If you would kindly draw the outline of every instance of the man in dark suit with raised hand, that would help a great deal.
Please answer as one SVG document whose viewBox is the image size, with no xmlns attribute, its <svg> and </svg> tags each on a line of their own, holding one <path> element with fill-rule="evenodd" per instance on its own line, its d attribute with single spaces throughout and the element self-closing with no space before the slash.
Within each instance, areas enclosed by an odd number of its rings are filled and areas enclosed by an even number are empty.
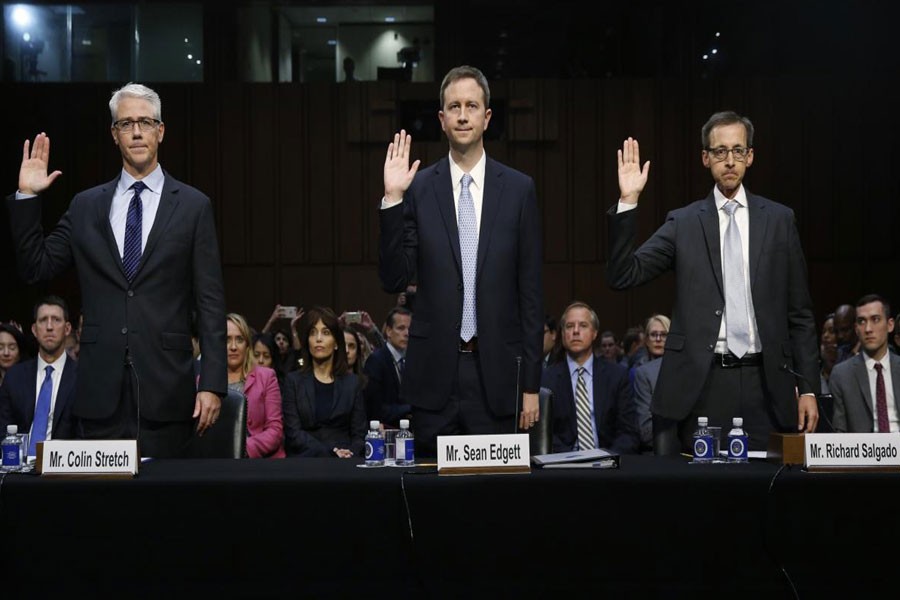
<svg viewBox="0 0 900 600">
<path fill-rule="evenodd" d="M 599 332 L 599 320 L 594 310 L 584 302 L 573 302 L 565 311 L 561 319 L 562 345 L 566 352 L 565 359 L 557 362 L 544 371 L 542 386 L 553 390 L 553 452 L 563 452 L 601 448 L 620 453 L 637 453 L 640 443 L 637 425 L 637 416 L 627 367 L 594 355 L 593 346 Z"/>
<path fill-rule="evenodd" d="M 410 164 L 411 137 L 401 130 L 388 147 L 384 170 L 385 195 L 381 203 L 379 273 L 385 292 L 403 292 L 411 281 L 417 283 L 416 303 L 400 399 L 411 404 L 418 455 L 435 456 L 437 435 L 513 433 L 517 416 L 520 428 L 527 429 L 539 418 L 538 395 L 540 385 L 542 336 L 541 235 L 535 185 L 529 177 L 486 156 L 482 139 L 491 117 L 489 85 L 479 69 L 462 66 L 450 70 L 441 83 L 439 121 L 449 141 L 449 155 L 417 173 L 420 161 Z M 520 371 L 522 399 L 517 398 L 517 375 Z"/>
<path fill-rule="evenodd" d="M 121 154 L 124 168 L 113 180 L 77 194 L 53 231 L 45 239 L 41 226 L 41 203 L 36 196 L 45 191 L 62 172 L 48 173 L 50 141 L 45 133 L 37 135 L 32 146 L 25 140 L 17 193 L 7 201 L 20 271 L 29 283 L 51 279 L 74 263 L 84 304 L 77 388 L 72 413 L 77 419 L 78 435 L 88 439 L 138 439 L 143 456 L 170 457 L 181 455 L 194 431 L 200 435 L 216 421 L 226 389 L 224 290 L 211 202 L 203 193 L 177 180 L 161 168 L 156 154 L 165 134 L 159 95 L 141 84 L 129 84 L 113 93 L 109 104 L 112 118 L 110 133 Z M 191 312 L 195 310 L 203 362 L 198 386 L 192 373 Z"/>
<path fill-rule="evenodd" d="M 36 443 L 51 439 L 69 439 L 75 436 L 71 416 L 71 409 L 75 389 L 77 365 L 65 352 L 65 340 L 72 330 L 67 303 L 59 296 L 47 296 L 38 301 L 34 308 L 34 320 L 32 332 L 38 343 L 38 357 L 15 364 L 9 371 L 0 388 L 0 431 L 6 431 L 7 425 L 16 424 L 20 433 L 30 433 L 28 455 L 35 455 Z"/>
<path fill-rule="evenodd" d="M 641 167 L 638 142 L 628 137 L 618 155 L 619 202 L 609 210 L 609 263 L 606 280 L 613 289 L 625 289 L 643 284 L 672 269 L 677 273 L 675 306 L 652 404 L 655 453 L 672 454 L 691 448 L 691 436 L 699 416 L 708 416 L 710 425 L 730 429 L 732 417 L 742 416 L 752 450 L 766 449 L 770 432 L 815 431 L 818 415 L 816 396 L 819 387 L 817 338 L 805 262 L 792 209 L 747 191 L 741 181 L 753 161 L 753 125 L 747 118 L 730 111 L 713 114 L 702 129 L 701 160 L 716 182 L 709 197 L 668 213 L 665 223 L 635 251 L 638 198 L 648 180 L 649 160 Z"/>
<path fill-rule="evenodd" d="M 862 351 L 833 367 L 829 383 L 834 399 L 834 408 L 832 424 L 836 432 L 869 433 L 900 432 L 900 357 L 889 351 L 888 340 L 896 325 L 891 315 L 891 308 L 887 300 L 877 294 L 869 294 L 857 301 L 855 330 Z"/>
</svg>

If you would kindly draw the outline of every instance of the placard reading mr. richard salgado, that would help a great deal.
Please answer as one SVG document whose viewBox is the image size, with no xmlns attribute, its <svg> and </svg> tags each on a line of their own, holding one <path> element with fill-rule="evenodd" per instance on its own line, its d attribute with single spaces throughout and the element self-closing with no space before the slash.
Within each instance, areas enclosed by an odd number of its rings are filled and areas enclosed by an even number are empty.
<svg viewBox="0 0 900 600">
<path fill-rule="evenodd" d="M 821 468 L 839 468 L 900 467 L 900 433 L 822 433 L 822 434 L 805 434 L 805 466 L 810 469 Z"/>
<path fill-rule="evenodd" d="M 499 473 L 530 472 L 530 455 L 529 436 L 525 434 L 497 434 L 493 435 L 437 436 L 438 470 L 439 474 Z"/>
<path fill-rule="evenodd" d="M 138 473 L 139 461 L 136 440 L 50 440 L 43 443 L 43 447 L 39 457 L 37 469 L 42 475 L 117 475 L 132 476 Z"/>
</svg>

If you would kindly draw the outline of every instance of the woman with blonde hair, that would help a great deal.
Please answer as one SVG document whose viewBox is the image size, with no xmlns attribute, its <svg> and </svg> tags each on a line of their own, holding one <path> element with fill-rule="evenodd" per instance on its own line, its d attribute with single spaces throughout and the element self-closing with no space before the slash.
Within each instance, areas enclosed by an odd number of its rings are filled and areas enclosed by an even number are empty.
<svg viewBox="0 0 900 600">
<path fill-rule="evenodd" d="M 249 325 L 244 317 L 235 313 L 230 313 L 226 316 L 227 326 L 227 352 L 228 390 L 240 392 L 247 399 L 247 453 L 250 458 L 285 458 L 283 431 L 282 400 L 275 370 L 256 364 L 250 347 L 252 335 Z"/>
</svg>

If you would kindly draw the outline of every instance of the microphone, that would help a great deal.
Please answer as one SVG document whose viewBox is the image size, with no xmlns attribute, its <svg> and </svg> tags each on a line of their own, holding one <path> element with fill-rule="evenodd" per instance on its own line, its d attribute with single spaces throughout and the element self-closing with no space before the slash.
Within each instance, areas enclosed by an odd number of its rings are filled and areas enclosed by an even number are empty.
<svg viewBox="0 0 900 600">
<path fill-rule="evenodd" d="M 789 367 L 787 363 L 785 363 L 780 366 L 780 370 L 781 370 L 801 379 L 812 387 L 811 382 L 805 376 Z M 815 395 L 817 406 L 820 414 L 824 419 L 833 432 L 834 428 L 825 410 L 824 411 L 820 401 L 819 395 Z"/>
<path fill-rule="evenodd" d="M 514 422 L 514 433 L 518 434 L 518 422 L 520 417 L 519 412 L 519 404 L 521 395 L 520 391 L 521 367 L 522 357 L 520 356 L 516 356 L 517 369 L 516 384 Z"/>
<path fill-rule="evenodd" d="M 133 380 L 133 390 L 136 402 L 136 423 L 137 427 L 136 434 L 136 444 L 140 455 L 141 404 L 140 395 L 140 380 L 135 366 L 132 360 L 130 349 L 126 347 L 125 362 L 125 366 L 127 366 Z"/>
</svg>

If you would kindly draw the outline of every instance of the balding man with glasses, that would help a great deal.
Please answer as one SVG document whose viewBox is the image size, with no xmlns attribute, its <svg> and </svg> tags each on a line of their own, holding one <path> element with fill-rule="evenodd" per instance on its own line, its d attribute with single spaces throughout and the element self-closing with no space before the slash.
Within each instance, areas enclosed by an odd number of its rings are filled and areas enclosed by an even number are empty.
<svg viewBox="0 0 900 600">
<path fill-rule="evenodd" d="M 675 303 L 652 405 L 655 452 L 660 455 L 689 451 L 698 416 L 708 416 L 709 424 L 729 431 L 733 417 L 743 417 L 752 450 L 765 450 L 771 432 L 814 431 L 818 420 L 816 396 L 819 386 L 816 331 L 805 263 L 792 209 L 747 191 L 741 183 L 753 160 L 753 125 L 748 118 L 729 111 L 713 114 L 701 130 L 701 160 L 716 182 L 709 197 L 668 213 L 665 223 L 636 251 L 637 202 L 648 180 L 649 160 L 641 167 L 638 141 L 628 137 L 618 155 L 619 202 L 609 210 L 609 264 L 606 281 L 615 289 L 627 289 L 647 282 L 672 269 L 677 273 Z"/>
<path fill-rule="evenodd" d="M 200 435 L 216 421 L 227 386 L 226 373 L 224 289 L 211 203 L 206 195 L 174 178 L 159 165 L 157 154 L 165 133 L 159 95 L 147 86 L 130 83 L 113 93 L 109 103 L 112 121 L 109 133 L 122 154 L 122 170 L 113 180 L 77 194 L 55 229 L 45 236 L 41 226 L 41 195 L 62 173 L 48 170 L 50 159 L 50 138 L 43 132 L 24 144 L 17 193 L 7 199 L 19 267 L 24 279 L 31 283 L 52 279 L 72 265 L 76 266 L 83 302 L 83 321 L 79 361 L 79 375 L 73 408 L 77 436 L 89 439 L 138 439 L 142 456 L 173 457 L 182 455 L 195 431 Z M 203 359 L 198 386 L 193 375 L 191 329 L 195 314 Z"/>
</svg>

